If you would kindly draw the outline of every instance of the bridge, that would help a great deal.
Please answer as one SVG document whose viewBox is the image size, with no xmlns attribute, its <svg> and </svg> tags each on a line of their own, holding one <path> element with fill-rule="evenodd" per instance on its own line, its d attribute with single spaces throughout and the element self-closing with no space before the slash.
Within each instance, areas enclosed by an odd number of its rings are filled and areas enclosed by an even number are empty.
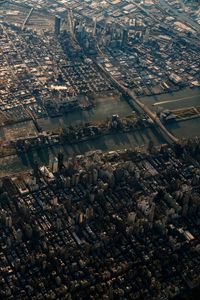
<svg viewBox="0 0 200 300">
<path fill-rule="evenodd" d="M 103 66 L 97 62 L 96 63 L 96 64 L 99 68 L 106 76 L 110 78 L 114 85 L 118 87 L 118 88 L 123 94 L 128 95 L 133 105 L 137 105 L 148 117 L 152 120 L 153 124 L 157 125 L 158 127 L 164 135 L 166 137 L 172 142 L 174 143 L 178 143 L 179 141 L 179 139 L 177 138 L 169 131 L 167 129 L 162 123 L 155 112 L 152 112 L 145 104 L 140 101 L 135 93 L 131 90 L 127 88 L 119 82 L 106 70 L 105 70 Z"/>
<path fill-rule="evenodd" d="M 179 142 L 178 138 L 177 138 L 169 131 L 167 129 L 162 123 L 155 112 L 153 112 L 143 103 L 138 99 L 136 97 L 135 93 L 129 89 L 124 88 L 126 89 L 125 90 L 128 95 L 133 101 L 134 102 L 146 113 L 156 126 L 157 125 L 160 129 L 172 142 L 177 143 Z"/>
</svg>

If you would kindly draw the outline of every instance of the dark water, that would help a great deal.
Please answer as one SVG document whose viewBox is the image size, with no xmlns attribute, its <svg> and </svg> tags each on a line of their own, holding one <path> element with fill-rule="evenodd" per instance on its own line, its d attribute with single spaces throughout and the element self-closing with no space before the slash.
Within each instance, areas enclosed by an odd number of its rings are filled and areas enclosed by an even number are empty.
<svg viewBox="0 0 200 300">
<path fill-rule="evenodd" d="M 172 124 L 169 126 L 168 127 L 173 133 L 175 135 L 178 137 L 183 138 L 188 138 L 198 136 L 200 136 L 200 118 L 196 118 L 198 119 L 193 119 L 180 122 L 179 122 Z"/>
<path fill-rule="evenodd" d="M 71 145 L 57 146 L 49 148 L 45 148 L 42 150 L 33 152 L 28 154 L 24 154 L 20 156 L 13 156 L 8 158 L 0 159 L 0 177 L 5 176 L 9 174 L 24 171 L 30 168 L 30 166 L 36 159 L 40 165 L 44 164 L 48 164 L 57 153 L 61 151 L 65 154 L 65 158 L 70 157 L 73 153 L 80 154 L 93 150 L 98 149 L 104 151 L 108 151 L 120 149 L 127 149 L 134 148 L 138 146 L 146 146 L 151 138 L 155 144 L 164 143 L 164 139 L 158 134 L 151 129 L 147 129 L 139 132 L 123 133 L 115 135 L 109 135 L 102 137 L 86 142 L 82 142 L 75 144 Z"/>
<path fill-rule="evenodd" d="M 155 96 L 142 98 L 142 100 L 147 106 L 153 110 L 164 109 L 175 109 L 179 108 L 196 106 L 200 106 L 200 90 L 199 88 L 191 89 L 190 88 L 177 92 L 171 93 Z"/>
<path fill-rule="evenodd" d="M 39 120 L 39 124 L 45 131 L 51 130 L 55 128 L 68 126 L 72 124 L 73 123 L 79 123 L 89 121 L 99 120 L 103 120 L 109 117 L 109 118 L 114 114 L 118 114 L 122 117 L 129 115 L 132 111 L 130 107 L 127 102 L 123 99 L 122 99 L 117 95 L 113 96 L 103 97 L 97 97 L 95 107 L 91 110 L 81 111 L 77 111 L 71 112 L 62 117 L 58 117 L 49 119 L 43 119 Z"/>
<path fill-rule="evenodd" d="M 36 151 L 20 157 L 14 156 L 2 159 L 0 159 L 0 176 L 3 176 L 24 171 L 30 168 L 31 163 L 36 160 L 41 164 L 48 164 L 51 159 L 60 151 L 64 153 L 66 158 L 74 153 L 84 153 L 91 150 L 100 149 L 103 151 L 108 151 L 120 149 L 128 149 L 140 146 L 144 146 L 148 145 L 150 138 L 156 144 L 164 143 L 165 142 L 162 136 L 156 131 L 152 129 L 145 129 L 147 130 L 138 131 L 126 134 L 110 135 L 86 142 L 82 142 L 75 145 L 69 145 L 46 148 L 41 151 Z M 50 119 L 40 120 L 40 124 L 44 130 L 51 130 L 58 127 L 64 127 L 77 122 L 83 122 L 87 120 L 104 119 L 113 115 L 111 114 L 118 114 L 122 117 L 131 113 L 132 111 L 128 104 L 117 97 L 113 97 L 109 98 L 100 98 L 95 108 L 91 111 L 77 112 L 73 112 L 63 117 Z M 156 106 L 151 105 L 158 102 L 164 102 L 161 106 L 167 109 L 190 106 L 200 106 L 200 94 L 199 90 L 191 90 L 189 89 L 181 92 L 153 97 L 148 97 L 141 99 L 152 109 L 156 109 Z M 196 136 L 200 136 L 200 118 L 172 124 L 168 128 L 179 138 Z M 0 131 L 1 137 L 17 136 L 17 131 L 20 135 L 26 131 L 26 135 L 33 134 L 35 130 L 32 122 L 28 122 L 15 126 L 10 126 Z"/>
</svg>

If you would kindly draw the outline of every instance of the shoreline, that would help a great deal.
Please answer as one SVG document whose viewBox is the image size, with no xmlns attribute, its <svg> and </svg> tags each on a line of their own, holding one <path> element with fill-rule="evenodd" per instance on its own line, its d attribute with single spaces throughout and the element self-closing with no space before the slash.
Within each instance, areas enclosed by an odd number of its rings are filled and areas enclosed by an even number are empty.
<svg viewBox="0 0 200 300">
<path fill-rule="evenodd" d="M 40 150 L 44 148 L 52 148 L 58 146 L 68 146 L 80 144 L 85 142 L 89 142 L 95 140 L 97 140 L 101 138 L 106 136 L 110 136 L 114 135 L 130 133 L 140 131 L 138 130 L 142 130 L 140 128 L 136 128 L 134 129 L 130 129 L 132 130 L 114 132 L 114 131 L 106 133 L 100 134 L 96 136 L 86 138 L 82 138 L 82 139 L 70 142 L 67 141 L 62 143 L 60 142 L 56 142 L 53 144 L 46 144 L 39 146 L 41 147 L 34 146 L 30 149 L 26 151 L 21 152 L 20 154 L 25 154 L 30 153 L 35 151 Z M 14 153 L 6 155 L 0 155 L 0 159 L 3 159 L 9 157 L 19 156 L 19 154 L 16 149 L 16 153 Z M 150 126 L 146 127 L 143 128 L 143 129 L 152 127 Z"/>
<path fill-rule="evenodd" d="M 138 134 L 141 129 L 151 128 L 153 126 L 149 125 L 149 127 L 146 123 L 143 128 L 133 128 L 129 130 L 119 131 L 111 131 L 107 133 L 97 134 L 99 135 L 88 137 L 84 137 L 79 140 L 67 141 L 60 143 L 62 142 L 57 142 L 49 144 L 44 144 L 37 147 L 38 146 L 31 146 L 31 148 L 26 151 L 18 152 L 15 147 L 15 153 L 8 154 L 4 155 L 0 155 L 0 159 L 3 159 L 9 157 L 19 156 L 19 154 L 25 154 L 40 150 L 43 148 L 52 148 L 58 146 L 68 146 L 74 145 L 74 146 L 82 143 L 100 139 L 101 138 L 106 136 L 110 136 L 114 135 L 130 133 L 134 132 L 138 132 Z M 200 118 L 200 115 L 195 115 L 191 116 L 185 117 L 175 120 L 174 120 L 164 125 L 166 126 L 178 124 L 186 121 Z M 24 140 L 27 140 L 37 138 L 37 136 L 32 136 L 34 137 L 29 136 L 31 137 L 25 137 Z M 56 138 L 56 135 L 52 131 L 49 135 L 49 137 L 53 137 L 55 135 Z M 15 141 L 11 141 L 12 144 Z"/>
</svg>

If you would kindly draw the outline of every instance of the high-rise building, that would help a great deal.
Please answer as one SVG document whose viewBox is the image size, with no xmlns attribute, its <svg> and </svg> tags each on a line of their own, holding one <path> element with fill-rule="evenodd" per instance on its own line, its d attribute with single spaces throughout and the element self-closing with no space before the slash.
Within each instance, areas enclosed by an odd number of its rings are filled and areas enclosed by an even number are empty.
<svg viewBox="0 0 200 300">
<path fill-rule="evenodd" d="M 58 172 L 58 159 L 55 157 L 52 164 L 52 172 L 54 173 Z"/>
<path fill-rule="evenodd" d="M 63 153 L 59 152 L 58 155 L 58 168 L 59 172 L 62 170 L 64 157 Z"/>
<path fill-rule="evenodd" d="M 40 177 L 40 173 L 39 166 L 37 161 L 34 161 L 33 168 L 33 175 L 36 179 L 37 181 Z"/>
<path fill-rule="evenodd" d="M 151 206 L 150 212 L 149 215 L 149 220 L 152 224 L 153 223 L 155 211 L 155 203 L 153 202 Z"/>
<path fill-rule="evenodd" d="M 128 42 L 128 29 L 124 28 L 126 29 L 123 29 L 122 42 L 121 46 L 124 47 L 126 47 Z"/>
<path fill-rule="evenodd" d="M 143 39 L 144 42 L 148 42 L 150 33 L 150 29 L 148 28 L 147 28 L 144 34 Z"/>
<path fill-rule="evenodd" d="M 61 18 L 59 16 L 55 16 L 55 24 L 54 31 L 56 36 L 58 36 L 60 34 L 61 22 Z"/>
</svg>

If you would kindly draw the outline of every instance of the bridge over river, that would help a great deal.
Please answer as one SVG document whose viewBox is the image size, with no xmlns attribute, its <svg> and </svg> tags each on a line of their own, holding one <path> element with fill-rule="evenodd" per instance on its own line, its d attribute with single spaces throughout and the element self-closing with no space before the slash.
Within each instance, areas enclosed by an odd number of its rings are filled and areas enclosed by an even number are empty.
<svg viewBox="0 0 200 300">
<path fill-rule="evenodd" d="M 132 103 L 129 103 L 138 106 L 152 121 L 155 125 L 157 125 L 159 129 L 160 129 L 164 136 L 172 142 L 174 143 L 178 143 L 179 141 L 179 139 L 172 134 L 161 122 L 156 113 L 150 110 L 145 104 L 141 102 L 135 93 L 131 90 L 127 88 L 115 79 L 100 63 L 96 62 L 96 64 L 101 71 L 108 77 L 110 78 L 110 79 L 118 88 L 124 95 L 128 95 Z"/>
</svg>

